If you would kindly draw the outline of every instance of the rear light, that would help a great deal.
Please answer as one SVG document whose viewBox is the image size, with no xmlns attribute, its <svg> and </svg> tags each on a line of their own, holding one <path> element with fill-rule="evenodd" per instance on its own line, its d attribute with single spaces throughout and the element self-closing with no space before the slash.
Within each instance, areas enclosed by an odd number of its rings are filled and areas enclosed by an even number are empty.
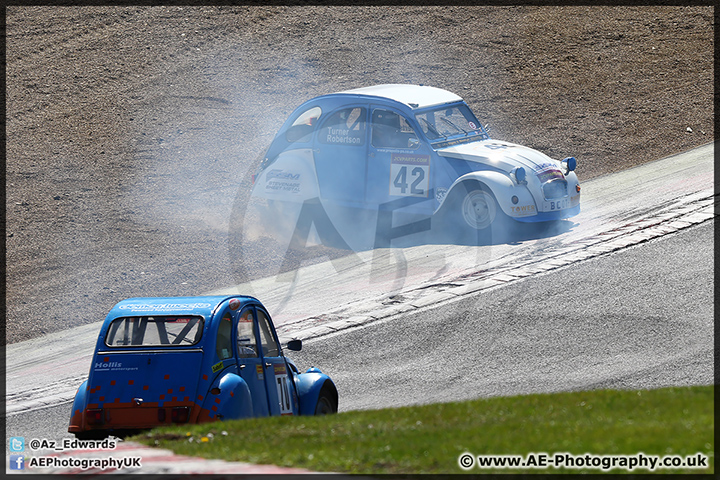
<svg viewBox="0 0 720 480">
<path fill-rule="evenodd" d="M 86 421 L 88 425 L 103 425 L 103 409 L 87 409 L 85 413 Z"/>
<path fill-rule="evenodd" d="M 171 411 L 171 418 L 173 423 L 183 423 L 187 422 L 189 418 L 190 408 L 188 407 L 174 407 Z"/>
<path fill-rule="evenodd" d="M 581 188 L 579 184 L 576 184 L 576 191 L 579 193 L 581 190 Z"/>
</svg>

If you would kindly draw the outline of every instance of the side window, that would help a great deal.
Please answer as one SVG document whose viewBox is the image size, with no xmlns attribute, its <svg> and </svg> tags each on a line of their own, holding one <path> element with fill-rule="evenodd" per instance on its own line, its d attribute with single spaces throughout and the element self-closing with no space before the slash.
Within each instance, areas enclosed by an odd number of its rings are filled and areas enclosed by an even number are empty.
<svg viewBox="0 0 720 480">
<path fill-rule="evenodd" d="M 366 116 L 366 110 L 361 107 L 353 107 L 340 110 L 334 113 L 324 122 L 319 130 L 318 139 L 319 143 L 338 145 L 359 146 L 365 144 Z"/>
<path fill-rule="evenodd" d="M 272 334 L 268 319 L 263 311 L 257 310 L 258 318 L 258 323 L 260 331 L 260 339 L 262 346 L 264 356 L 275 357 L 279 356 L 279 348 Z"/>
<path fill-rule="evenodd" d="M 238 321 L 237 336 L 237 349 L 239 358 L 252 358 L 258 356 L 257 351 L 256 337 L 255 335 L 252 309 L 246 309 L 241 315 Z"/>
<path fill-rule="evenodd" d="M 311 140 L 313 130 L 322 112 L 320 107 L 313 107 L 300 115 L 293 123 L 286 133 L 286 140 L 291 143 L 305 143 Z"/>
<path fill-rule="evenodd" d="M 375 109 L 372 115 L 372 146 L 380 148 L 391 148 L 414 149 L 418 148 L 418 139 L 408 120 L 397 113 L 385 110 Z"/>
<path fill-rule="evenodd" d="M 232 330 L 232 320 L 230 314 L 226 314 L 222 319 L 218 328 L 218 332 L 216 340 L 216 352 L 219 359 L 221 360 L 232 357 L 232 340 L 231 336 Z"/>
</svg>

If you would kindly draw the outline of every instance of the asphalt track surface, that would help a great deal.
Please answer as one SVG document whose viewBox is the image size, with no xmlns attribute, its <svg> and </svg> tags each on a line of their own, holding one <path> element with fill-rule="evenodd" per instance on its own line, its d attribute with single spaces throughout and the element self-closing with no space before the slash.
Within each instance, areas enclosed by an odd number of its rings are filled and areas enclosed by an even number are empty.
<svg viewBox="0 0 720 480">
<path fill-rule="evenodd" d="M 303 350 L 292 355 L 301 368 L 318 364 L 338 385 L 341 410 L 369 409 L 530 393 L 608 388 L 634 389 L 713 384 L 713 249 L 714 221 L 709 221 L 633 247 L 487 291 L 467 296 L 453 303 L 305 342 Z M 59 440 L 69 436 L 66 431 L 70 405 L 65 404 L 7 417 L 7 434 Z"/>
<path fill-rule="evenodd" d="M 320 365 L 338 384 L 342 410 L 367 409 L 463 400 L 481 397 L 606 388 L 634 389 L 713 384 L 713 220 L 695 227 L 613 253 L 459 299 L 438 307 L 429 307 L 404 316 L 305 342 L 303 351 L 294 355 L 301 365 Z"/>
</svg>

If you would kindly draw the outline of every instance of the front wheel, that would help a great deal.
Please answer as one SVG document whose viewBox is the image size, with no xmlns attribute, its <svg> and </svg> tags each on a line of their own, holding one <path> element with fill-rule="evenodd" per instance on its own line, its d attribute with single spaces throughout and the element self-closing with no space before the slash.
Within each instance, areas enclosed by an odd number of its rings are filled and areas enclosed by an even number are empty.
<svg viewBox="0 0 720 480">
<path fill-rule="evenodd" d="M 499 221 L 504 215 L 491 191 L 487 187 L 476 182 L 465 182 L 454 188 L 442 207 L 441 211 L 437 213 L 440 228 L 439 235 L 445 240 L 455 244 L 478 245 L 491 243 L 493 238 L 493 232 L 496 228 Z"/>
<path fill-rule="evenodd" d="M 493 195 L 489 192 L 479 187 L 475 187 L 470 189 L 463 198 L 460 207 L 460 214 L 462 219 L 469 228 L 479 231 L 489 228 L 496 218 L 498 207 Z"/>
<path fill-rule="evenodd" d="M 326 387 L 321 390 L 315 410 L 315 415 L 326 415 L 333 414 L 337 412 L 337 406 L 333 397 Z"/>
</svg>

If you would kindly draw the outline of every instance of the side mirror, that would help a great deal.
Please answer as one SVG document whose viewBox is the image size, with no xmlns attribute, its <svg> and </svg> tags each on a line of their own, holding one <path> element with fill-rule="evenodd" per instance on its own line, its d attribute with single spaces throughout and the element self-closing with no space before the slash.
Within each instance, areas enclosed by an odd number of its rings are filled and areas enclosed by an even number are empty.
<svg viewBox="0 0 720 480">
<path fill-rule="evenodd" d="M 300 351 L 302 348 L 302 340 L 297 339 L 293 339 L 287 343 L 287 349 L 293 351 Z"/>
<path fill-rule="evenodd" d="M 408 140 L 408 148 L 414 149 L 415 148 L 419 146 L 419 139 L 415 137 L 410 137 Z"/>
</svg>

